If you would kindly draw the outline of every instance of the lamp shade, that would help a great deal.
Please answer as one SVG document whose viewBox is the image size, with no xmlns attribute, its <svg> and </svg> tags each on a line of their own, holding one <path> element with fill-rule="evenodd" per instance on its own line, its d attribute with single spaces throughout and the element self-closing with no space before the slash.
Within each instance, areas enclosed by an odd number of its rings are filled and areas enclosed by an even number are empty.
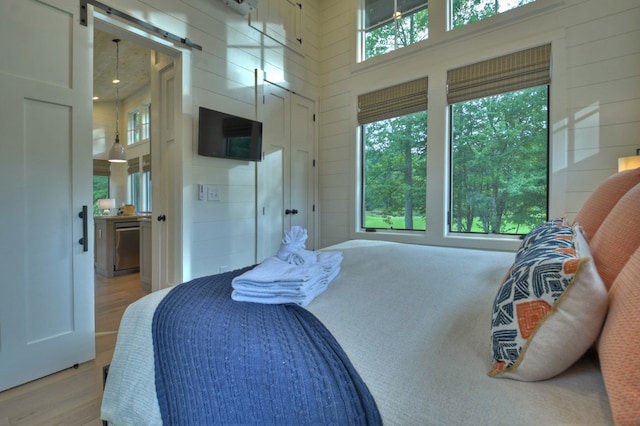
<svg viewBox="0 0 640 426">
<path fill-rule="evenodd" d="M 116 141 L 109 151 L 108 161 L 112 162 L 123 163 L 127 162 L 126 152 L 124 147 L 120 143 L 118 139 Z"/>
<path fill-rule="evenodd" d="M 110 209 L 111 209 L 115 208 L 116 204 L 116 200 L 112 198 L 108 198 L 110 199 L 98 199 L 98 208 L 103 210 L 103 215 L 110 215 Z"/>
<path fill-rule="evenodd" d="M 640 155 L 631 156 L 623 157 L 618 158 L 618 171 L 622 171 L 626 170 L 633 169 L 640 167 Z"/>
</svg>

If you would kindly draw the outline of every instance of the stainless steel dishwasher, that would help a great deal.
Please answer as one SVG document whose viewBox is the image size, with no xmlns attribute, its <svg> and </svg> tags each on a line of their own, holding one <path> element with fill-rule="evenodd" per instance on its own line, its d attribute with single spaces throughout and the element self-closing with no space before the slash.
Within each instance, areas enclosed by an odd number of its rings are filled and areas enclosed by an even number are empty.
<svg viewBox="0 0 640 426">
<path fill-rule="evenodd" d="M 114 271 L 115 275 L 139 271 L 140 253 L 140 227 L 138 221 L 131 221 L 129 222 L 117 222 L 115 226 L 114 263 Z"/>
</svg>

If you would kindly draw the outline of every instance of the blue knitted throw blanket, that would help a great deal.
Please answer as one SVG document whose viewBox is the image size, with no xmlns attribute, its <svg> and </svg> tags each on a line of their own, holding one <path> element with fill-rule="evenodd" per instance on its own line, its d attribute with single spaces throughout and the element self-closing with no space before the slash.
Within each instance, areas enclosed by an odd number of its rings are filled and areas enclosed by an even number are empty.
<svg viewBox="0 0 640 426">
<path fill-rule="evenodd" d="M 200 278 L 180 285 L 171 290 L 158 307 L 153 317 L 153 337 L 155 364 L 156 390 L 163 422 L 167 425 L 252 424 L 261 425 L 350 425 L 381 424 L 380 416 L 371 394 L 336 340 L 316 317 L 297 304 L 271 305 L 232 301 L 231 296 L 231 280 L 250 268 Z"/>
</svg>

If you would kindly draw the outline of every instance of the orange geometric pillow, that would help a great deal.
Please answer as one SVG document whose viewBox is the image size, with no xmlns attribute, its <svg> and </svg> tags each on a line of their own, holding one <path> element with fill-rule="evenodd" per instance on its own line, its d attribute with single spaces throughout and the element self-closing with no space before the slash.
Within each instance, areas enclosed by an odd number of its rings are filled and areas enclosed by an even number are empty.
<svg viewBox="0 0 640 426">
<path fill-rule="evenodd" d="M 597 346 L 604 380 L 614 419 L 615 425 L 640 425 L 640 247 L 632 256 L 617 277 L 609 293 L 609 311 Z"/>
<path fill-rule="evenodd" d="M 631 189 L 618 201 L 591 240 L 589 244 L 597 269 L 606 287 L 610 289 L 617 276 L 630 257 L 640 245 L 640 183 Z"/>
<path fill-rule="evenodd" d="M 611 176 L 596 188 L 579 211 L 573 222 L 578 223 L 582 226 L 588 240 L 592 238 L 618 200 L 630 189 L 640 182 L 640 169 L 636 169 L 617 173 Z"/>
</svg>

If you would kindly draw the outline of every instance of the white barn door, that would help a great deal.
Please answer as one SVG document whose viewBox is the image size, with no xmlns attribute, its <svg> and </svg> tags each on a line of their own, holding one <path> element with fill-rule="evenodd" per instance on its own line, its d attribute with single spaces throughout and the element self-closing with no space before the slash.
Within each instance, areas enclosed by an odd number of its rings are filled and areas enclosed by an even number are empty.
<svg viewBox="0 0 640 426">
<path fill-rule="evenodd" d="M 264 157 L 260 165 L 259 184 L 259 213 L 262 225 L 259 234 L 261 238 L 258 253 L 258 262 L 277 253 L 285 231 L 296 224 L 308 230 L 307 249 L 315 250 L 315 213 L 314 209 L 315 195 L 315 180 L 314 157 L 315 141 L 314 102 L 265 81 L 261 120 L 263 120 L 263 147 Z"/>
<path fill-rule="evenodd" d="M 154 50 L 151 56 L 151 136 L 153 203 L 152 252 L 152 291 L 173 286 L 181 281 L 181 234 L 180 230 L 181 218 L 181 185 L 175 183 L 183 181 L 176 167 L 180 160 L 179 147 L 176 137 L 176 102 L 180 101 L 181 83 L 176 77 L 176 66 L 173 58 Z"/>
<path fill-rule="evenodd" d="M 95 358 L 93 267 L 91 88 L 91 27 L 79 26 L 79 6 L 77 1 L 50 0 L 46 2 L 30 0 L 3 0 L 0 4 L 0 40 L 4 40 L 0 68 L 0 124 L 1 131 L 0 181 L 3 215 L 0 225 L 0 269 L 2 276 L 0 287 L 0 391 L 10 388 Z M 86 224 L 78 215 L 87 206 Z"/>
</svg>

